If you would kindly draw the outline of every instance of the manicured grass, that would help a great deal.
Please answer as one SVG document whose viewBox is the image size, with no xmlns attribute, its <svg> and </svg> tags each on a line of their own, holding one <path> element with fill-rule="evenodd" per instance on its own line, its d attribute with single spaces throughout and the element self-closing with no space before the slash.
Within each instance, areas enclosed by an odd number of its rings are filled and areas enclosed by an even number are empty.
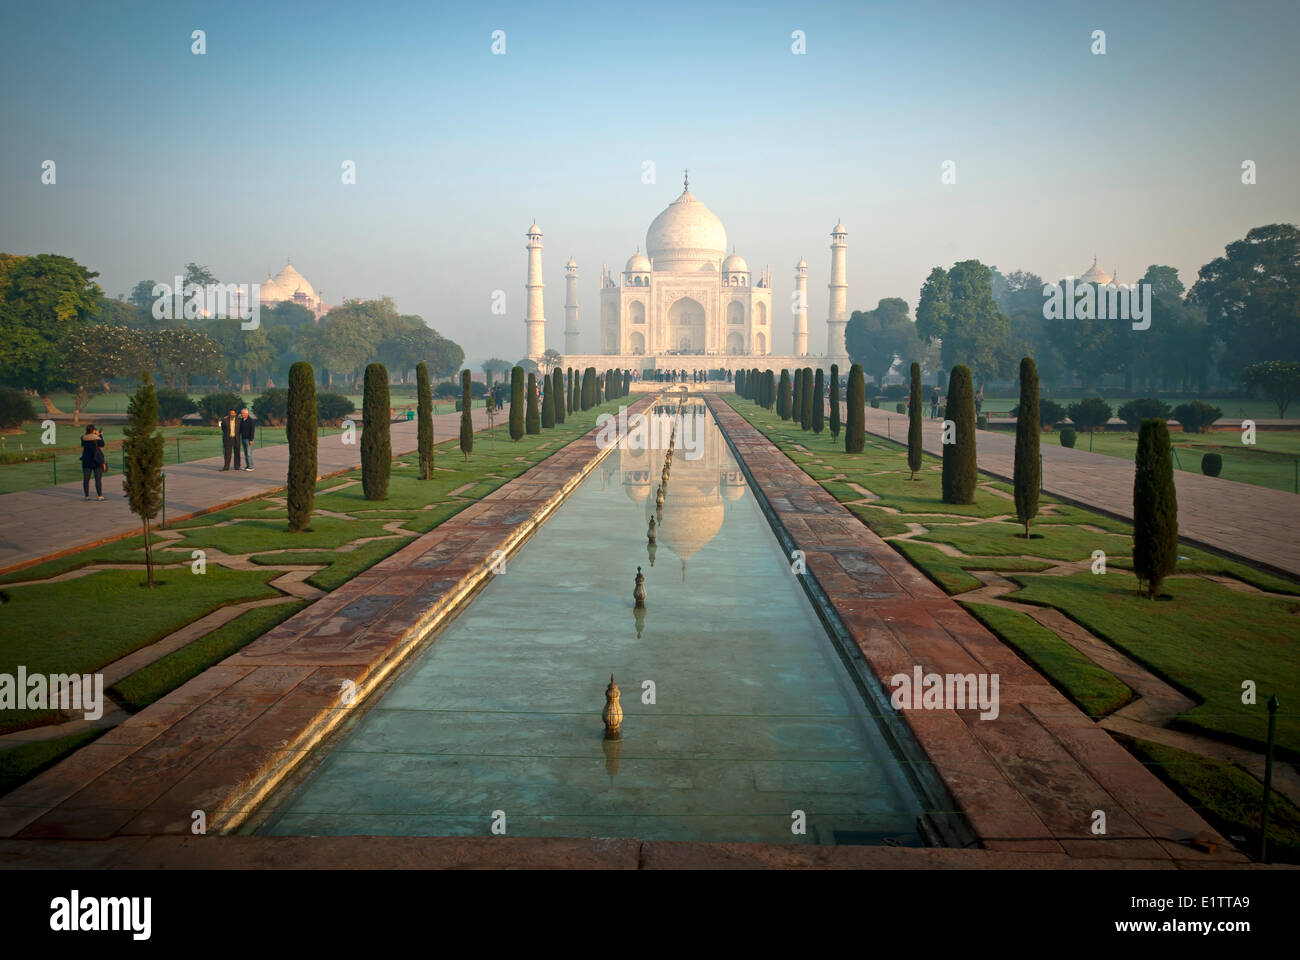
<svg viewBox="0 0 1300 960">
<path fill-rule="evenodd" d="M 1245 838 L 1239 846 L 1252 856 L 1258 856 L 1260 836 L 1259 831 L 1263 792 L 1262 784 L 1248 773 L 1232 764 L 1192 754 L 1153 742 L 1111 734 L 1223 835 Z M 1275 791 L 1270 801 L 1269 834 L 1267 858 L 1269 862 L 1300 863 L 1300 810 Z"/>
<path fill-rule="evenodd" d="M 945 555 L 935 548 L 909 540 L 900 540 L 891 542 L 895 548 L 921 569 L 947 593 L 953 595 L 980 588 L 982 584 L 980 580 L 963 570 L 956 560 Z"/>
<path fill-rule="evenodd" d="M 1029 662 L 1087 714 L 1094 719 L 1100 719 L 1122 706 L 1134 697 L 1133 691 L 1124 683 L 1025 613 L 989 604 L 965 603 L 965 608 Z"/>
<path fill-rule="evenodd" d="M 307 529 L 297 533 L 288 533 L 285 520 L 244 520 L 225 526 L 205 526 L 186 529 L 183 538 L 170 545 L 170 550 L 185 556 L 195 549 L 212 548 L 231 555 L 246 554 L 281 548 L 305 548 L 318 549 L 335 548 L 359 539 L 394 536 L 384 528 L 385 520 L 346 520 L 325 516 L 314 516 Z"/>
<path fill-rule="evenodd" d="M 1087 572 L 1062 578 L 1017 573 L 1010 578 L 1022 587 L 1005 599 L 1056 608 L 1201 702 L 1175 721 L 1185 729 L 1262 749 L 1267 727 L 1266 700 L 1275 692 L 1283 704 L 1300 702 L 1300 673 L 1295 664 L 1296 602 L 1247 594 L 1204 579 L 1168 579 L 1162 588 L 1172 601 L 1148 600 L 1138 596 L 1136 577 L 1113 569 L 1102 577 Z M 1277 739 L 1279 749 L 1300 758 L 1300 714 L 1286 709 L 1278 714 Z M 1242 683 L 1249 680 L 1258 684 L 1257 704 L 1242 704 Z"/>
<path fill-rule="evenodd" d="M 109 694 L 130 712 L 138 711 L 239 650 L 304 607 L 307 602 L 293 602 L 252 609 L 208 634 L 125 678 L 110 689 Z"/>
<path fill-rule="evenodd" d="M 93 741 L 106 732 L 106 728 L 83 731 L 53 739 L 22 744 L 0 752 L 0 795 L 7 793 L 20 784 L 44 771 L 77 749 Z"/>
<path fill-rule="evenodd" d="M 204 575 L 192 574 L 188 567 L 156 572 L 156 585 L 151 591 L 142 585 L 146 581 L 141 570 L 101 570 L 73 580 L 4 588 L 0 616 L 0 632 L 6 640 L 0 650 L 0 673 L 14 674 L 20 664 L 31 674 L 90 673 L 152 642 L 222 605 L 279 595 L 265 583 L 276 575 L 275 571 L 234 571 L 210 565 Z M 33 711 L 7 711 L 0 721 L 0 730 L 21 728 L 33 719 Z"/>
<path fill-rule="evenodd" d="M 1076 525 L 1054 524 L 1049 522 L 1031 523 L 1031 540 L 1023 540 L 1023 526 L 1019 523 L 991 522 L 974 526 L 944 525 L 933 529 L 917 538 L 925 541 L 947 543 L 966 554 L 986 556 L 1033 556 L 1065 561 L 1087 560 L 1095 550 L 1102 550 L 1109 556 L 1131 556 L 1132 543 L 1130 537 L 1085 530 Z"/>
<path fill-rule="evenodd" d="M 1220 409 L 1225 418 L 1277 419 L 1276 405 L 1268 400 L 1227 397 L 1209 397 L 1197 396 L 1202 400 Z M 996 395 L 986 395 L 982 412 L 992 415 L 995 411 L 1000 415 L 1017 408 L 1018 396 L 1014 394 Z M 1072 392 L 1053 393 L 1044 388 L 1040 395 L 1045 399 L 1051 399 L 1065 407 L 1080 400 L 1083 395 L 1076 390 Z M 1126 402 L 1127 398 L 1112 398 L 1102 389 L 1101 394 L 1115 411 Z M 1190 400 L 1186 398 L 1177 399 L 1161 396 L 1171 408 Z M 1300 415 L 1294 402 L 1287 410 L 1287 418 L 1294 418 Z"/>
</svg>

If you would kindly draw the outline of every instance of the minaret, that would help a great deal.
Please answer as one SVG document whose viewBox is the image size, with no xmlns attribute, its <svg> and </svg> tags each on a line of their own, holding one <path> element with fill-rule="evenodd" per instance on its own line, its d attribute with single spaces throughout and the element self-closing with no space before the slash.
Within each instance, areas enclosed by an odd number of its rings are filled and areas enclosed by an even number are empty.
<svg viewBox="0 0 1300 960">
<path fill-rule="evenodd" d="M 807 263 L 802 257 L 797 265 L 795 277 L 794 332 L 793 336 L 794 346 L 793 352 L 795 356 L 807 356 L 807 317 L 808 311 L 807 302 Z"/>
<path fill-rule="evenodd" d="M 831 277 L 829 285 L 829 307 L 827 323 L 827 358 L 837 362 L 848 360 L 845 342 L 845 329 L 847 322 L 847 284 L 846 261 L 847 231 L 840 221 L 832 230 L 831 259 Z"/>
<path fill-rule="evenodd" d="M 565 284 L 565 355 L 575 355 L 579 353 L 578 344 L 579 331 L 578 326 L 578 320 L 577 265 L 572 256 L 566 265 Z"/>
<path fill-rule="evenodd" d="M 526 286 L 527 295 L 526 334 L 526 357 L 540 361 L 545 352 L 545 322 L 543 296 L 544 286 L 542 275 L 541 253 L 542 249 L 542 232 L 534 221 L 527 234 L 529 255 L 528 276 Z"/>
</svg>

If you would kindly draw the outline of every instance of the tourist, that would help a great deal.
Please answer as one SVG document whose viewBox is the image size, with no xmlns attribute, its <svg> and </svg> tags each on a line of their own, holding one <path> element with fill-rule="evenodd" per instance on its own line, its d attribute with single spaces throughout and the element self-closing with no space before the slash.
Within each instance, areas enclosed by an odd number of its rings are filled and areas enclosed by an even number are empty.
<svg viewBox="0 0 1300 960">
<path fill-rule="evenodd" d="M 253 471 L 252 443 L 255 437 L 255 421 L 251 416 L 247 407 L 243 407 L 241 411 L 238 432 L 245 465 L 243 469 L 247 471 Z"/>
<path fill-rule="evenodd" d="M 975 408 L 977 419 L 981 414 L 984 396 L 984 392 L 982 382 L 980 387 L 974 398 Z"/>
<path fill-rule="evenodd" d="M 937 385 L 932 389 L 931 404 L 931 410 L 930 419 L 935 419 L 938 415 L 938 409 L 940 401 L 940 393 Z"/>
<path fill-rule="evenodd" d="M 96 499 L 101 502 L 105 499 L 102 493 L 102 478 L 106 463 L 102 430 L 97 430 L 93 424 L 89 424 L 81 438 L 82 448 L 81 461 L 83 468 L 83 494 L 85 502 L 90 500 L 89 487 L 90 480 L 93 474 L 96 490 Z"/>
<path fill-rule="evenodd" d="M 220 421 L 223 445 L 223 464 L 222 471 L 231 470 L 232 456 L 234 469 L 240 469 L 239 437 L 239 422 L 235 409 L 230 409 L 226 417 Z"/>
</svg>

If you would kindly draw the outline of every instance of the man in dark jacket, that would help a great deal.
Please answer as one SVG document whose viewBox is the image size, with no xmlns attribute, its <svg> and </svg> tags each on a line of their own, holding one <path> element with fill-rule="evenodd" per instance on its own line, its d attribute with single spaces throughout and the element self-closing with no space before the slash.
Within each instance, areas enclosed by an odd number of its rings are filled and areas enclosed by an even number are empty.
<svg viewBox="0 0 1300 960">
<path fill-rule="evenodd" d="M 226 416 L 220 422 L 223 445 L 223 471 L 231 469 L 232 455 L 234 463 L 234 469 L 240 469 L 239 437 L 238 435 L 239 423 L 235 410 L 231 409 Z"/>
<path fill-rule="evenodd" d="M 87 426 L 86 431 L 81 438 L 82 448 L 81 461 L 83 468 L 83 494 L 86 501 L 90 501 L 89 483 L 93 474 L 96 491 L 96 499 L 101 502 L 105 499 L 102 493 L 102 478 L 106 463 L 103 434 L 91 424 Z"/>
<path fill-rule="evenodd" d="M 238 432 L 245 465 L 244 470 L 249 471 L 253 470 L 252 444 L 255 438 L 255 422 L 246 406 L 241 411 L 238 427 Z"/>
</svg>

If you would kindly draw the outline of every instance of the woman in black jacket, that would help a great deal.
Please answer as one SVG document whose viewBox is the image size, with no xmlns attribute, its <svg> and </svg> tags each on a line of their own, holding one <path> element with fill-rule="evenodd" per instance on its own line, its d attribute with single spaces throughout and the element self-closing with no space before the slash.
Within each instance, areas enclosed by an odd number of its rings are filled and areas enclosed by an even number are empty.
<svg viewBox="0 0 1300 960">
<path fill-rule="evenodd" d="M 90 501 L 89 486 L 90 480 L 93 474 L 96 491 L 96 499 L 101 502 L 105 499 L 102 493 L 102 477 L 106 463 L 102 430 L 96 430 L 92 424 L 87 426 L 85 434 L 81 436 L 82 448 L 81 461 L 83 468 L 83 494 L 86 501 Z"/>
</svg>

